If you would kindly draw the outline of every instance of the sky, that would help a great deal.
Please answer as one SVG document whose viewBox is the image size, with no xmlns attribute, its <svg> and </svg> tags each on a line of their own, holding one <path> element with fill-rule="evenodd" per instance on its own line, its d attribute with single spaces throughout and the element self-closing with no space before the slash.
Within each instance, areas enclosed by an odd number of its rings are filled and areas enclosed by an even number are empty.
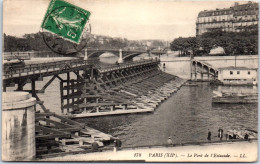
<svg viewBox="0 0 260 164">
<path fill-rule="evenodd" d="M 200 11 L 207 10 L 213 10 L 217 8 L 228 8 L 234 5 L 234 1 L 196 1 L 152 0 L 65 0 L 68 2 L 87 10 L 91 12 L 90 21 L 92 34 L 103 35 L 114 37 L 122 37 L 131 40 L 157 39 L 170 41 L 178 37 L 184 37 L 195 36 L 196 32 L 196 19 Z M 3 7 L 3 32 L 6 34 L 21 37 L 25 34 L 38 32 L 44 16 L 50 2 L 50 0 L 4 0 Z M 243 2 L 239 1 L 240 4 L 247 3 Z"/>
</svg>

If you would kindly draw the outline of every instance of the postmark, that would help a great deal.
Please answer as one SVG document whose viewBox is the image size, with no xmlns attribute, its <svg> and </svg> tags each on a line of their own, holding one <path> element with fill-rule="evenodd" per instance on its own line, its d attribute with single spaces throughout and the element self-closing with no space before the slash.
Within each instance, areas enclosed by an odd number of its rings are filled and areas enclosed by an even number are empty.
<svg viewBox="0 0 260 164">
<path fill-rule="evenodd" d="M 52 0 L 48 8 L 45 16 L 41 26 L 42 28 L 43 29 L 67 39 L 72 42 L 79 43 L 84 28 L 89 18 L 90 14 L 90 12 L 81 8 L 64 1 L 60 0 Z"/>
<path fill-rule="evenodd" d="M 41 26 L 42 28 L 41 30 L 44 42 L 53 52 L 63 55 L 67 55 L 74 54 L 82 50 L 86 46 L 88 41 L 91 37 L 91 27 L 89 19 L 90 12 L 75 6 L 64 1 L 58 0 L 52 0 L 49 6 Z"/>
<path fill-rule="evenodd" d="M 91 27 L 90 23 L 87 23 L 86 27 L 83 30 L 83 31 L 79 44 L 72 42 L 60 36 L 47 31 L 42 30 L 42 35 L 44 43 L 48 46 L 47 47 L 55 53 L 62 55 L 67 55 L 74 54 L 81 51 L 82 49 L 86 47 L 88 42 L 91 38 Z"/>
</svg>

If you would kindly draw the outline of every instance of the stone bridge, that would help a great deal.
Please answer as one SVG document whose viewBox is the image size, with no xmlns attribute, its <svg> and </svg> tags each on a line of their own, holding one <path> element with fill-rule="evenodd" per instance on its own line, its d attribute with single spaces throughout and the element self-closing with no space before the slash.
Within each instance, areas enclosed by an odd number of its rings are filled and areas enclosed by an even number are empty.
<svg viewBox="0 0 260 164">
<path fill-rule="evenodd" d="M 84 56 L 85 54 L 84 60 L 88 60 L 95 59 L 99 58 L 99 56 L 105 53 L 111 53 L 118 57 L 118 63 L 123 63 L 125 61 L 130 61 L 135 57 L 142 54 L 147 53 L 149 55 L 154 54 L 159 56 L 168 52 L 164 51 L 148 50 L 131 50 L 113 49 L 101 49 L 85 48 L 84 52 Z"/>
<path fill-rule="evenodd" d="M 165 54 L 168 52 L 165 50 L 152 50 L 154 49 L 148 50 L 134 50 L 114 49 L 106 49 L 88 48 L 83 49 L 81 52 L 76 54 L 76 53 L 68 55 L 64 55 L 64 56 L 69 57 L 84 57 L 84 60 L 94 60 L 98 58 L 103 54 L 106 53 L 111 53 L 118 57 L 118 63 L 122 63 L 125 61 L 132 61 L 133 58 L 139 55 L 146 53 L 149 55 L 153 54 L 159 56 L 163 54 Z M 63 56 L 50 51 L 35 51 L 33 52 L 4 52 L 4 60 L 9 60 L 18 59 L 27 60 L 31 58 L 44 57 L 58 57 Z"/>
</svg>

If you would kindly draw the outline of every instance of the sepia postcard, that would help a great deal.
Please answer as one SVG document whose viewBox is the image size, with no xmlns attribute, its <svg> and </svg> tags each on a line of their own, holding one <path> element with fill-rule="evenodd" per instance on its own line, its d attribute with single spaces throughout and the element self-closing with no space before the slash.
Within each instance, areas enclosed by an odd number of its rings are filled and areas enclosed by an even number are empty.
<svg viewBox="0 0 260 164">
<path fill-rule="evenodd" d="M 258 37 L 259 5 L 258 1 L 211 1 L 167 0 L 22 0 L 3 0 L 2 103 L 2 161 L 62 161 L 79 162 L 84 161 L 107 162 L 256 162 L 258 158 Z"/>
</svg>

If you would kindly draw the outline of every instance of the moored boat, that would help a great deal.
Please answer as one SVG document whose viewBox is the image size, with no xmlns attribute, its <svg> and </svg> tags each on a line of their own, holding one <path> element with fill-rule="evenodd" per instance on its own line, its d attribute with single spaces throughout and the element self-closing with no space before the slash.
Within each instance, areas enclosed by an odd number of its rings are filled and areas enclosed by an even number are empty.
<svg viewBox="0 0 260 164">
<path fill-rule="evenodd" d="M 235 93 L 229 94 L 224 94 L 220 92 L 214 91 L 213 90 L 213 94 L 214 94 L 212 99 L 212 103 L 216 103 L 231 104 L 244 104 L 257 103 L 258 101 L 258 94 L 252 93 L 251 95 L 250 93 L 244 94 L 238 93 L 240 94 Z"/>
<path fill-rule="evenodd" d="M 250 129 L 235 129 L 231 130 L 228 130 L 227 132 L 229 139 L 257 139 L 258 137 L 258 132 Z"/>
</svg>

